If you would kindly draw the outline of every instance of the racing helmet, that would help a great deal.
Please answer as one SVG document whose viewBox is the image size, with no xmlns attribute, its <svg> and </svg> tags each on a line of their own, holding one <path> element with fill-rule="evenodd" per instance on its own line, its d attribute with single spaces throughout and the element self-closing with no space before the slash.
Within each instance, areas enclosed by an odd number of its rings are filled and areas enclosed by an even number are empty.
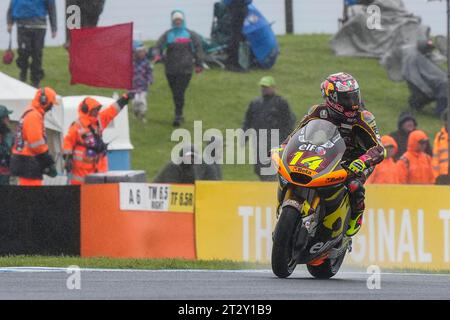
<svg viewBox="0 0 450 320">
<path fill-rule="evenodd" d="M 322 96 L 326 101 L 327 106 L 339 114 L 348 117 L 354 117 L 361 106 L 361 98 L 359 85 L 354 77 L 347 73 L 342 72 L 328 76 L 325 81 L 322 82 L 321 87 Z"/>
</svg>

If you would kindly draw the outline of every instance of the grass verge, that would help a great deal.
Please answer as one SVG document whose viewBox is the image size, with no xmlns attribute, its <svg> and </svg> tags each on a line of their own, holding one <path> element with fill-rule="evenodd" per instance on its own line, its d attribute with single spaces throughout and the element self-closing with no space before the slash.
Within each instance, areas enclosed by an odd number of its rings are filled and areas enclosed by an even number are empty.
<svg viewBox="0 0 450 320">
<path fill-rule="evenodd" d="M 0 267 L 60 267 L 65 268 L 74 265 L 84 268 L 128 269 L 149 269 L 153 270 L 170 269 L 190 269 L 213 270 L 266 269 L 270 267 L 268 264 L 238 262 L 226 260 L 213 260 L 209 261 L 201 260 L 196 261 L 179 259 L 124 259 L 102 258 L 85 258 L 66 256 L 28 256 L 8 256 L 0 257 Z"/>
</svg>

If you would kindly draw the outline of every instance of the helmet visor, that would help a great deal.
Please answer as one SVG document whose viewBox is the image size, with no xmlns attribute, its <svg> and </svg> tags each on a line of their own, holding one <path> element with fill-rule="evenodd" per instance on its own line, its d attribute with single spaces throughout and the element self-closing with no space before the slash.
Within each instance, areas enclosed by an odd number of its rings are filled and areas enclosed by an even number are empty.
<svg viewBox="0 0 450 320">
<path fill-rule="evenodd" d="M 358 109 L 360 104 L 360 97 L 359 90 L 355 90 L 357 91 L 345 92 L 338 92 L 337 96 L 338 100 L 337 103 L 344 108 L 344 111 L 354 111 Z"/>
</svg>

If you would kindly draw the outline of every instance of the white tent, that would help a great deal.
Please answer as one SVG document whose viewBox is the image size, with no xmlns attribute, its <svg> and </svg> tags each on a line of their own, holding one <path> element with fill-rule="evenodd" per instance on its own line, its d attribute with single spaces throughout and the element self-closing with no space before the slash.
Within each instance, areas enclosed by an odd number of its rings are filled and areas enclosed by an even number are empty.
<svg viewBox="0 0 450 320">
<path fill-rule="evenodd" d="M 29 105 L 31 101 L 34 97 L 37 89 L 29 85 L 7 75 L 1 72 L 0 73 L 0 103 L 8 107 L 9 109 L 14 111 L 10 118 L 14 121 L 18 121 L 23 113 Z M 45 118 L 45 127 L 54 131 L 61 132 L 62 130 L 63 112 L 62 108 L 55 107 Z M 60 105 L 61 103 L 60 97 L 58 98 Z"/>
<path fill-rule="evenodd" d="M 68 97 L 58 97 L 59 106 L 55 106 L 45 117 L 45 124 L 50 151 L 57 160 L 58 167 L 58 171 L 62 172 L 62 143 L 64 135 L 70 126 L 78 118 L 78 104 L 87 96 L 70 96 Z M 35 88 L 5 74 L 0 71 L 0 104 L 5 105 L 8 109 L 13 111 L 10 117 L 13 122 L 19 121 L 22 115 L 34 97 L 36 92 Z M 124 108 L 104 132 L 104 139 L 106 143 L 109 143 L 108 150 L 131 150 L 133 147 L 130 141 L 128 115 L 127 108 Z M 92 96 L 96 99 L 105 107 L 110 105 L 115 101 L 111 98 L 98 96 Z"/>
</svg>

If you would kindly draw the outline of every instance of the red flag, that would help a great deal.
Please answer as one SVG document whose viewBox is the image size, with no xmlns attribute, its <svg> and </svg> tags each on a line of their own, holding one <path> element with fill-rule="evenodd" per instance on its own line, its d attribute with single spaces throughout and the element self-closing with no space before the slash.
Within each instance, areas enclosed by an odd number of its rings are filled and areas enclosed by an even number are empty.
<svg viewBox="0 0 450 320">
<path fill-rule="evenodd" d="M 71 41 L 69 49 L 70 61 L 71 84 L 84 84 L 92 86 L 101 87 L 125 89 L 132 89 L 132 84 L 133 70 L 132 47 L 133 23 L 129 23 L 106 27 L 75 29 L 70 30 L 70 37 Z"/>
</svg>

